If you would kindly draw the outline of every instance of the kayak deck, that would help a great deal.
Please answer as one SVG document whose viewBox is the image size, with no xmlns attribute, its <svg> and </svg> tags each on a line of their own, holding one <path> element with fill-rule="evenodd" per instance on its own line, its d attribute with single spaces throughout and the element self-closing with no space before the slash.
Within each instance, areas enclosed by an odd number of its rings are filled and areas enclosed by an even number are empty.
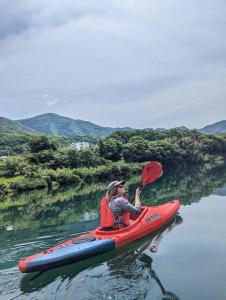
<svg viewBox="0 0 226 300">
<path fill-rule="evenodd" d="M 79 244 L 66 244 L 68 245 L 63 244 L 56 249 L 51 249 L 40 253 L 40 255 L 36 255 L 26 258 L 28 259 L 22 260 L 19 264 L 19 268 L 21 272 L 33 272 L 40 271 L 66 264 L 79 261 L 89 257 L 97 255 L 115 249 L 114 239 L 101 239 L 103 240 L 94 239 L 93 241 L 83 242 Z"/>
</svg>

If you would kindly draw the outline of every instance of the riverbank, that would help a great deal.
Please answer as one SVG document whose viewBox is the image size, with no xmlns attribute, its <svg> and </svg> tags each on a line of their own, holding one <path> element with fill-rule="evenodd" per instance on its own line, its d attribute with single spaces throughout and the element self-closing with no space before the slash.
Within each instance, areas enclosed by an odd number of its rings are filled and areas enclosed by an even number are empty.
<svg viewBox="0 0 226 300">
<path fill-rule="evenodd" d="M 126 163 L 122 161 L 111 163 L 106 166 L 106 165 L 90 168 L 62 169 L 51 170 L 46 169 L 40 170 L 37 174 L 33 174 L 29 179 L 27 176 L 18 176 L 10 178 L 0 178 L 0 189 L 1 201 L 9 194 L 15 194 L 27 191 L 41 189 L 58 190 L 60 187 L 68 185 L 68 186 L 72 186 L 77 189 L 85 184 L 91 184 L 105 182 L 113 180 L 116 178 L 120 179 L 125 177 L 125 179 L 130 178 L 134 176 L 139 176 L 144 166 L 148 162 L 138 163 Z M 224 165 L 224 158 L 219 156 L 211 160 L 211 162 L 202 163 L 201 165 L 207 165 L 211 168 L 217 165 Z M 163 166 L 165 170 L 170 170 L 173 166 Z M 180 168 L 186 167 L 182 164 L 176 167 Z"/>
<path fill-rule="evenodd" d="M 61 186 L 66 185 L 71 185 L 75 187 L 78 187 L 84 184 L 94 183 L 101 182 L 105 182 L 115 178 L 126 178 L 140 174 L 141 171 L 145 163 L 126 163 L 121 161 L 119 162 L 111 163 L 109 164 L 91 168 L 83 167 L 85 168 L 67 169 L 66 168 L 53 170 L 49 169 L 43 169 L 38 172 L 30 177 L 24 176 L 18 176 L 10 178 L 0 178 L 0 194 L 3 196 L 7 194 L 37 189 L 47 188 L 52 189 L 57 189 Z"/>
<path fill-rule="evenodd" d="M 113 179 L 127 178 L 136 175 L 140 174 L 143 167 L 148 161 L 153 160 L 160 162 L 164 169 L 171 168 L 176 166 L 197 165 L 202 165 L 206 163 L 214 164 L 218 161 L 224 161 L 223 155 L 226 153 L 226 136 L 207 136 L 195 131 L 177 130 L 175 129 L 166 131 L 148 130 L 139 130 L 131 132 L 127 132 L 121 131 L 113 133 L 106 138 L 99 141 L 99 144 L 91 147 L 78 150 L 67 147 L 58 146 L 52 139 L 45 136 L 41 136 L 33 137 L 29 144 L 30 149 L 19 155 L 15 155 L 6 157 L 0 161 L 0 193 L 1 197 L 6 194 L 44 188 L 55 189 L 65 185 L 72 185 L 77 187 L 86 184 L 109 181 Z"/>
</svg>

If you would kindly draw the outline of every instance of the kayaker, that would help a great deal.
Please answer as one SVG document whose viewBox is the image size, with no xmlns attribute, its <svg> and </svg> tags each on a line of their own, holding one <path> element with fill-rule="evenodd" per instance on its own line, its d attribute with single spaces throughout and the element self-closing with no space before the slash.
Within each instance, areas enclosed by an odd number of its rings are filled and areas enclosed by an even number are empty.
<svg viewBox="0 0 226 300">
<path fill-rule="evenodd" d="M 135 198 L 135 205 L 132 205 L 128 200 L 126 196 L 126 190 L 124 186 L 125 182 L 125 180 L 121 181 L 112 181 L 108 186 L 107 197 L 109 200 L 109 207 L 111 210 L 114 216 L 114 227 L 116 228 L 120 228 L 125 226 L 128 225 L 126 221 L 128 214 L 139 215 L 141 211 L 141 207 L 140 196 L 141 192 L 139 188 L 136 189 Z"/>
</svg>

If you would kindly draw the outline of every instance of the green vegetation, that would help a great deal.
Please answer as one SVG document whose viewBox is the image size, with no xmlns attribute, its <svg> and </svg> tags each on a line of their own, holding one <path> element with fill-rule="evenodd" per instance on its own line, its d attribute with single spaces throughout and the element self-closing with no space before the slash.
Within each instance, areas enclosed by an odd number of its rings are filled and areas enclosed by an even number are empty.
<svg viewBox="0 0 226 300">
<path fill-rule="evenodd" d="M 67 147 L 57 139 L 52 137 L 36 135 L 29 136 L 28 140 L 26 140 L 26 151 L 21 154 L 6 157 L 0 160 L 0 193 L 4 194 L 8 192 L 20 191 L 46 187 L 51 188 L 57 188 L 64 185 L 71 184 L 78 186 L 85 183 L 100 182 L 109 180 L 115 178 L 124 178 L 140 173 L 143 166 L 147 161 L 154 160 L 160 161 L 165 169 L 173 165 L 190 165 L 201 164 L 213 161 L 220 157 L 224 156 L 226 152 L 226 136 L 212 136 L 204 135 L 196 131 L 190 131 L 175 129 L 164 131 L 160 131 L 152 130 L 118 131 L 113 133 L 104 139 L 99 141 L 99 143 L 88 148 L 78 150 Z M 9 145 L 13 142 L 8 135 L 8 142 L 4 139 L 5 145 Z M 9 182 L 4 178 L 10 178 Z"/>
<path fill-rule="evenodd" d="M 30 145 L 37 140 L 38 137 L 41 137 L 42 140 L 44 136 L 32 133 L 16 132 L 1 132 L 0 130 L 0 157 L 3 156 L 15 155 L 20 154 L 31 151 L 31 149 Z M 49 140 L 53 143 L 55 143 L 58 147 L 67 146 L 73 142 L 74 142 L 80 139 L 76 138 L 78 139 L 71 139 L 64 137 L 48 137 L 47 135 L 48 140 Z"/>
<path fill-rule="evenodd" d="M 96 214 L 96 227 L 98 223 L 99 201 L 106 191 L 106 184 L 100 183 L 96 184 L 90 184 L 79 187 L 72 186 L 64 187 L 54 190 L 43 189 L 38 191 L 34 190 L 13 196 L 8 194 L 4 196 L 4 201 L 0 202 L 0 229 L 4 228 L 8 224 L 12 225 L 14 229 L 20 229 L 29 228 L 35 232 L 39 228 L 43 228 L 43 226 L 67 224 L 83 221 L 83 230 L 85 230 L 84 214 Z M 218 187 L 222 187 L 226 182 L 226 166 L 221 164 L 206 164 L 202 166 L 182 167 L 174 167 L 165 171 L 163 176 L 153 184 L 146 186 L 142 193 L 142 203 L 145 205 L 157 205 L 165 203 L 178 197 L 183 205 L 188 205 L 199 200 L 203 197 L 213 193 Z M 140 182 L 140 176 L 130 178 L 126 183 L 129 199 L 133 198 L 136 188 Z"/>
<path fill-rule="evenodd" d="M 89 142 L 89 144 L 93 145 L 97 144 L 100 140 L 100 138 L 96 136 L 91 137 L 87 136 L 77 136 L 73 137 L 73 139 L 62 136 L 57 137 L 55 136 L 45 136 L 32 133 L 14 132 L 1 132 L 0 130 L 0 157 L 3 156 L 15 155 L 20 154 L 27 152 L 31 152 L 31 145 L 36 142 L 37 138 L 37 137 L 41 137 L 41 139 L 43 139 L 47 137 L 49 141 L 50 142 L 56 146 L 57 148 L 66 146 L 67 148 L 70 144 L 83 141 L 85 142 Z"/>
<path fill-rule="evenodd" d="M 40 115 L 27 119 L 21 120 L 19 121 L 21 124 L 26 126 L 41 133 L 52 135 L 64 136 L 72 138 L 76 136 L 97 136 L 104 137 L 116 130 L 116 128 L 104 127 L 98 125 L 90 122 L 89 121 L 77 120 L 70 118 L 51 113 Z M 125 128 L 125 130 L 132 130 L 129 128 Z"/>
<path fill-rule="evenodd" d="M 14 133 L 19 132 L 30 133 L 35 132 L 34 130 L 16 121 L 12 121 L 12 120 L 6 118 L 0 117 L 0 133 Z"/>
</svg>

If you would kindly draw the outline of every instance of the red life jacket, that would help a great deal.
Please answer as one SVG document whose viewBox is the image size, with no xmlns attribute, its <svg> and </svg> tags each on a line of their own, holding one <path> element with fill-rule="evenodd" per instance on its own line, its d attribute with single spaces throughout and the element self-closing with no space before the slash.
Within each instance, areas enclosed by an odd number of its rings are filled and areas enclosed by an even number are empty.
<svg viewBox="0 0 226 300">
<path fill-rule="evenodd" d="M 130 213 L 128 212 L 124 212 L 122 217 L 123 221 L 123 224 L 120 224 L 120 216 L 115 218 L 113 214 L 113 213 L 109 207 L 109 203 L 108 198 L 104 197 L 103 197 L 100 202 L 100 226 L 104 228 L 105 227 L 110 227 L 119 228 L 123 226 L 124 225 L 130 225 Z M 116 224 L 116 223 L 118 223 L 117 227 Z"/>
</svg>

